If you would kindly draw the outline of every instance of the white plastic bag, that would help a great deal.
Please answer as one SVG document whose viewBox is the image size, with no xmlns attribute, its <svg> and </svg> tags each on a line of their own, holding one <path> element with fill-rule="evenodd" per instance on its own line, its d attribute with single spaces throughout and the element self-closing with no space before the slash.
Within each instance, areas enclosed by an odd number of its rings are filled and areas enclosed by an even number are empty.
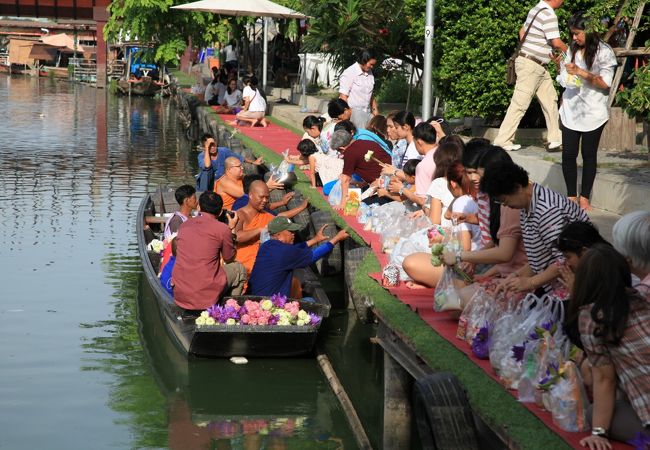
<svg viewBox="0 0 650 450">
<path fill-rule="evenodd" d="M 451 267 L 445 267 L 443 274 L 441 278 L 436 286 L 434 296 L 434 311 L 444 311 L 461 310 L 460 297 L 454 285 L 452 271 Z"/>
<path fill-rule="evenodd" d="M 332 188 L 328 197 L 329 204 L 333 206 L 337 205 L 341 205 L 342 195 L 341 181 L 337 180 L 333 187 Z"/>
</svg>

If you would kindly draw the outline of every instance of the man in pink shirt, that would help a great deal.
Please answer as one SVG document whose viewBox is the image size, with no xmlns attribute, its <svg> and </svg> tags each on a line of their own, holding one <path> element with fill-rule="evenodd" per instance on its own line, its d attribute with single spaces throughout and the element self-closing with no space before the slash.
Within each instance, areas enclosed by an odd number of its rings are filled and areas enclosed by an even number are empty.
<svg viewBox="0 0 650 450">
<path fill-rule="evenodd" d="M 185 222 L 180 226 L 176 239 L 177 247 L 176 261 L 172 274 L 172 281 L 174 288 L 174 301 L 179 307 L 192 311 L 201 311 L 216 303 L 220 296 L 226 291 L 233 295 L 241 294 L 246 280 L 245 271 L 242 265 L 234 261 L 236 252 L 232 234 L 238 220 L 236 213 L 229 217 L 227 225 L 218 220 L 222 207 L 222 198 L 214 192 L 208 191 L 201 194 L 199 201 L 200 214 L 193 219 Z"/>
<path fill-rule="evenodd" d="M 370 118 L 379 113 L 376 100 L 373 98 L 374 82 L 374 76 L 371 71 L 377 62 L 377 60 L 373 53 L 368 50 L 362 50 L 356 62 L 347 68 L 341 75 L 339 81 L 339 98 L 347 102 L 352 110 L 351 120 L 358 129 L 365 129 Z"/>
</svg>

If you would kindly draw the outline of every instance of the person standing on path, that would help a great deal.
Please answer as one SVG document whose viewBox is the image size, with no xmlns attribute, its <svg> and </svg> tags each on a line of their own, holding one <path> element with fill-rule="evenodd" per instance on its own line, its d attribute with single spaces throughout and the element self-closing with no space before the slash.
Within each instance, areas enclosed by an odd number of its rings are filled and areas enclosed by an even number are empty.
<svg viewBox="0 0 650 450">
<path fill-rule="evenodd" d="M 378 61 L 370 50 L 362 50 L 359 55 L 356 62 L 347 68 L 341 75 L 339 81 L 339 98 L 347 102 L 352 111 L 351 120 L 358 129 L 365 129 L 367 124 L 371 117 L 379 113 L 376 99 L 373 98 L 374 82 L 374 76 L 371 71 Z"/>
<path fill-rule="evenodd" d="M 587 21 L 581 12 L 569 19 L 568 25 L 571 36 L 570 48 L 564 60 L 554 59 L 560 70 L 556 80 L 565 88 L 562 99 L 562 104 L 559 111 L 562 127 L 562 142 L 563 146 L 562 169 L 569 199 L 577 202 L 577 152 L 582 151 L 583 167 L 579 205 L 586 210 L 591 210 L 590 196 L 597 170 L 597 152 L 602 132 L 609 118 L 609 90 L 614 76 L 617 60 L 612 48 L 600 39 L 596 32 L 586 32 Z"/>
<path fill-rule="evenodd" d="M 554 49 L 564 53 L 568 48 L 560 38 L 558 21 L 554 10 L 561 7 L 564 0 L 542 0 L 529 11 L 525 22 L 519 31 L 519 39 L 523 41 L 519 54 L 516 59 L 515 64 L 517 79 L 512 98 L 505 117 L 501 125 L 493 144 L 511 151 L 519 150 L 522 146 L 513 143 L 514 137 L 519 124 L 529 106 L 533 96 L 537 96 L 543 112 L 547 128 L 548 151 L 559 151 L 561 146 L 561 134 L 559 126 L 559 116 L 557 104 L 557 94 L 546 66 L 550 61 L 551 54 Z"/>
</svg>

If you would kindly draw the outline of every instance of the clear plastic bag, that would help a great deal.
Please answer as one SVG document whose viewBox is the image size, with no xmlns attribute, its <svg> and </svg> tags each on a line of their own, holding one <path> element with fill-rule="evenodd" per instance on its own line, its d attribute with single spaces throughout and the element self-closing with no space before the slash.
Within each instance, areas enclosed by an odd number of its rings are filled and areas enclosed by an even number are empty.
<svg viewBox="0 0 650 450">
<path fill-rule="evenodd" d="M 434 298 L 434 311 L 444 311 L 461 310 L 460 297 L 457 290 L 454 285 L 453 270 L 449 267 L 445 267 L 443 274 L 435 289 Z"/>
<path fill-rule="evenodd" d="M 333 206 L 340 205 L 342 198 L 342 192 L 341 181 L 339 180 L 338 179 L 332 188 L 328 197 L 329 204 Z"/>
<path fill-rule="evenodd" d="M 580 432 L 587 431 L 589 427 L 587 412 L 587 398 L 583 382 L 580 376 L 578 368 L 573 362 L 569 361 L 564 364 L 562 378 L 552 387 L 550 392 L 551 398 L 550 402 L 553 421 L 557 426 L 566 431 L 573 432 Z"/>
</svg>

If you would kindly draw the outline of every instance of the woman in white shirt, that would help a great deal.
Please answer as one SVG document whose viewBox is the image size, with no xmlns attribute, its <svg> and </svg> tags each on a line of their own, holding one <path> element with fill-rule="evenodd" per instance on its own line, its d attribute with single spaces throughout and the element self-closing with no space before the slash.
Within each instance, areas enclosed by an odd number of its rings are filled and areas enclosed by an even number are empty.
<svg viewBox="0 0 650 450">
<path fill-rule="evenodd" d="M 236 117 L 238 121 L 248 123 L 253 127 L 259 123 L 263 127 L 267 127 L 269 123 L 265 120 L 266 102 L 264 98 L 257 87 L 258 81 L 256 77 L 252 76 L 249 80 L 245 81 L 245 87 L 242 95 L 244 102 L 242 111 L 237 114 Z"/>
<path fill-rule="evenodd" d="M 556 63 L 560 65 L 560 73 L 556 79 L 565 89 L 562 99 L 562 104 L 559 111 L 562 127 L 562 141 L 563 145 L 562 166 L 568 197 L 577 202 L 577 157 L 580 147 L 582 152 L 583 166 L 579 205 L 586 210 L 592 209 L 589 200 L 597 168 L 597 150 L 603 129 L 609 118 L 608 99 L 610 86 L 612 82 L 617 61 L 614 53 L 610 46 L 601 40 L 597 33 L 585 32 L 587 20 L 579 13 L 569 19 L 568 24 L 572 41 L 564 62 L 557 58 Z"/>
<path fill-rule="evenodd" d="M 242 96 L 241 92 L 237 87 L 237 82 L 234 78 L 228 81 L 218 106 L 213 106 L 214 111 L 219 114 L 232 114 L 236 112 L 235 108 L 241 107 Z"/>
</svg>

